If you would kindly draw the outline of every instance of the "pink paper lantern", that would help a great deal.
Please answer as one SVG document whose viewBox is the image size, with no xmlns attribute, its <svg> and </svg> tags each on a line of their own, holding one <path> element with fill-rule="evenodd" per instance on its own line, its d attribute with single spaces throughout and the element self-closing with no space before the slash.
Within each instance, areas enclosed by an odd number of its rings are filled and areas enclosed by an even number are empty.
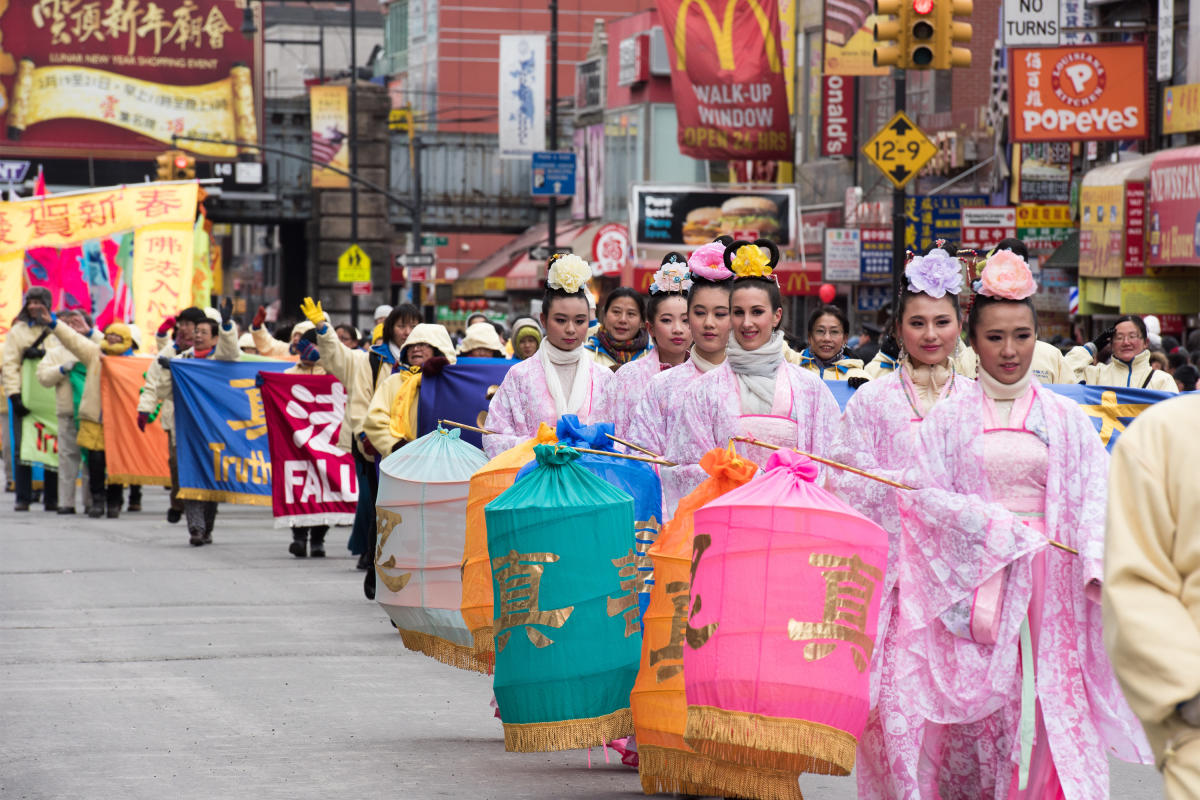
<svg viewBox="0 0 1200 800">
<path fill-rule="evenodd" d="M 880 527 L 813 483 L 818 469 L 808 458 L 785 450 L 774 453 L 766 464 L 766 474 L 718 498 L 696 512 L 692 583 L 684 653 L 684 671 L 688 709 L 686 743 L 701 753 L 753 767 L 845 775 L 853 769 L 856 747 L 868 716 L 870 667 L 874 650 L 881 587 L 887 563 L 887 535 Z"/>
</svg>

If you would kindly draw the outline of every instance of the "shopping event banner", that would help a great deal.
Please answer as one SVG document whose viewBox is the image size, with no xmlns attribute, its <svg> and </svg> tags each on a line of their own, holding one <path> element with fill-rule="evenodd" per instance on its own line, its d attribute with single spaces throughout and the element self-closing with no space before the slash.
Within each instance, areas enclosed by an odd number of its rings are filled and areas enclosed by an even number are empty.
<svg viewBox="0 0 1200 800">
<path fill-rule="evenodd" d="M 719 159 L 792 160 L 793 150 L 785 74 L 785 53 L 780 41 L 779 3 L 775 0 L 660 0 L 658 6 L 666 37 L 672 76 L 672 89 L 678 117 L 678 143 L 682 154 L 699 159 Z"/>
<path fill-rule="evenodd" d="M 349 131 L 348 86 L 310 86 L 311 148 L 311 183 L 314 188 L 349 188 L 349 177 L 326 168 L 330 166 L 345 171 L 349 171 L 349 158 L 348 135 Z"/>
<path fill-rule="evenodd" d="M 169 486 L 171 482 L 168 460 L 169 445 L 167 435 L 158 420 L 158 408 L 153 415 L 154 419 L 143 431 L 137 428 L 137 404 L 146 371 L 153 362 L 153 358 L 141 356 L 105 357 L 102 361 L 100 389 L 105 432 L 106 464 L 109 480 L 116 483 Z"/>
<path fill-rule="evenodd" d="M 344 386 L 331 375 L 292 374 L 263 372 L 260 390 L 267 423 L 267 434 L 273 475 L 271 497 L 275 528 L 353 523 L 358 495 L 358 488 L 353 457 L 336 446 L 344 418 L 347 398 Z"/>
<path fill-rule="evenodd" d="M 43 156 L 49 151 L 61 155 L 152 158 L 177 135 L 258 143 L 261 126 L 262 100 L 262 36 L 242 34 L 244 4 L 233 0 L 114 0 L 110 2 L 71 0 L 28 0 L 24 2 L 0 2 L 0 129 L 7 140 L 0 147 L 8 156 Z M 198 154 L 231 159 L 240 153 L 235 145 L 192 142 L 186 145 Z M 260 4 L 249 4 L 260 32 L 263 28 Z"/>
<path fill-rule="evenodd" d="M 262 391 L 256 384 L 257 373 L 281 372 L 291 366 L 288 362 L 266 361 L 228 362 L 197 359 L 176 359 L 171 362 L 175 416 L 175 438 L 181 498 L 266 506 L 272 504 L 272 469 L 268 445 L 266 415 Z"/>
<path fill-rule="evenodd" d="M 53 308 L 81 309 L 91 314 L 100 330 L 113 321 L 134 321 L 144 333 L 156 330 L 165 318 L 192 304 L 196 240 L 207 235 L 196 218 L 200 187 L 195 183 L 146 183 L 105 188 L 80 194 L 52 195 L 0 203 L 0 342 L 19 309 L 25 287 L 42 286 L 51 292 Z"/>
</svg>

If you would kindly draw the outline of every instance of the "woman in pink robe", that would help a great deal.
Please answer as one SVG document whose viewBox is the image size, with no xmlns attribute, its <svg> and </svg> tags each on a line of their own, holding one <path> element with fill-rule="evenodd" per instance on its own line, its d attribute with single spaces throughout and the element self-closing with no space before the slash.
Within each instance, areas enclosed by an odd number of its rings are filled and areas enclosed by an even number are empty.
<svg viewBox="0 0 1200 800">
<path fill-rule="evenodd" d="M 535 436 L 540 423 L 544 422 L 554 427 L 562 414 L 576 414 L 582 424 L 607 420 L 604 403 L 605 388 L 613 376 L 611 371 L 595 362 L 583 348 L 587 330 L 589 311 L 584 286 L 590 275 L 590 267 L 577 256 L 569 255 L 551 259 L 541 318 L 546 334 L 536 353 L 510 369 L 489 405 L 486 426 L 495 433 L 483 436 L 484 451 L 492 457 Z"/>
<path fill-rule="evenodd" d="M 1061 798 L 1081 800 L 1108 796 L 1108 754 L 1144 764 L 1151 754 L 1140 727 L 1122 697 L 1103 647 L 1099 590 L 1102 571 L 1107 455 L 1088 417 L 1072 401 L 1041 388 L 1030 372 L 1036 338 L 1036 315 L 1029 297 L 1037 288 L 1026 264 L 1015 254 L 1000 252 L 986 264 L 968 324 L 971 343 L 980 360 L 980 392 L 962 392 L 937 405 L 920 428 L 917 461 L 904 482 L 925 488 L 898 494 L 903 531 L 898 562 L 900 617 L 892 671 L 909 710 L 923 718 L 916 778 L 886 796 L 958 798 Z M 1077 555 L 1050 544 L 1051 540 L 1077 550 Z"/>
<path fill-rule="evenodd" d="M 692 340 L 687 321 L 688 317 L 687 294 L 692 284 L 685 257 L 678 253 L 667 253 L 653 278 L 650 288 L 651 295 L 646 305 L 646 328 L 655 346 L 648 354 L 617 369 L 606 390 L 605 408 L 609 410 L 617 437 L 628 440 L 630 423 L 636 408 L 648 389 L 653 378 L 671 368 L 683 364 L 688 358 Z"/>
<path fill-rule="evenodd" d="M 900 368 L 858 389 L 847 404 L 829 457 L 891 480 L 901 480 L 917 452 L 917 433 L 926 415 L 943 399 L 978 391 L 975 382 L 956 373 L 952 357 L 959 342 L 961 319 L 958 296 L 964 284 L 961 264 L 940 248 L 911 260 L 906 269 L 906 282 L 896 302 L 898 316 L 893 333 L 901 343 Z M 896 489 L 846 471 L 830 470 L 829 487 L 889 532 L 889 562 L 883 586 L 871 677 L 872 710 L 860 742 L 856 770 L 860 799 L 906 796 L 905 788 L 915 784 L 922 718 L 909 712 L 902 687 L 896 686 L 892 669 L 899 611 L 895 567 L 900 548 L 900 524 L 896 511 Z"/>
<path fill-rule="evenodd" d="M 675 432 L 688 424 L 683 418 L 683 396 L 686 386 L 723 363 L 731 324 L 729 307 L 732 273 L 723 263 L 724 245 L 715 242 L 698 247 L 687 260 L 692 282 L 687 302 L 687 321 L 692 341 L 690 356 L 683 364 L 653 377 L 629 419 L 627 440 L 659 454 L 670 457 L 677 439 Z M 663 491 L 663 523 L 672 518 L 679 500 L 697 485 L 697 474 L 705 475 L 699 465 L 685 465 L 675 467 L 664 467 L 659 470 Z"/>
<path fill-rule="evenodd" d="M 670 441 L 667 450 L 668 459 L 688 467 L 677 490 L 686 495 L 706 477 L 698 463 L 711 448 L 728 446 L 733 437 L 744 436 L 775 445 L 820 454 L 827 451 L 841 411 L 829 388 L 811 372 L 784 360 L 782 332 L 778 329 L 782 319 L 782 300 L 777 282 L 770 276 L 779 254 L 774 244 L 763 239 L 755 243 L 734 242 L 726 249 L 725 262 L 736 275 L 730 297 L 733 337 L 728 346 L 724 363 L 688 385 L 684 396 L 682 422 L 669 431 Z M 737 452 L 760 466 L 766 463 L 770 449 L 737 442 Z"/>
</svg>

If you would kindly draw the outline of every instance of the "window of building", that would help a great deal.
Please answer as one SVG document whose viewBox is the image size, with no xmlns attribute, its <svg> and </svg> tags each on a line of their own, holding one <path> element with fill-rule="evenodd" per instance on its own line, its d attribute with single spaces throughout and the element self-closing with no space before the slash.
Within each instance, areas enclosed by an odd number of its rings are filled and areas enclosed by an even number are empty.
<svg viewBox="0 0 1200 800">
<path fill-rule="evenodd" d="M 407 70 L 407 57 L 409 30 L 408 0 L 396 0 L 387 6 L 384 31 L 384 57 L 376 61 L 376 76 L 385 77 Z"/>
<path fill-rule="evenodd" d="M 605 134 L 604 177 L 605 219 L 623 219 L 629 215 L 628 207 L 631 184 L 646 180 L 643 168 L 645 146 L 643 138 L 645 132 L 644 107 L 634 107 L 606 112 L 604 120 Z"/>
<path fill-rule="evenodd" d="M 705 163 L 680 153 L 678 142 L 678 120 L 675 106 L 662 104 L 651 105 L 651 142 L 649 166 L 649 180 L 657 182 L 679 182 L 686 183 L 703 182 L 705 178 Z"/>
</svg>

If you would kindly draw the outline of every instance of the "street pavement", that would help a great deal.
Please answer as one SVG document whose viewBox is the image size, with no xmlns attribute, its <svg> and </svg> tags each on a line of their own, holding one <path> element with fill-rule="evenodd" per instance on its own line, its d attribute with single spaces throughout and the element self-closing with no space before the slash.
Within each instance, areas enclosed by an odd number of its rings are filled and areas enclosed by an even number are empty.
<svg viewBox="0 0 1200 800">
<path fill-rule="evenodd" d="M 589 800 L 641 797 L 637 774 L 600 750 L 584 751 L 542 754 L 505 753 L 500 723 L 491 715 L 489 678 L 453 669 L 405 649 L 382 609 L 361 595 L 361 574 L 344 547 L 348 528 L 330 531 L 327 559 L 297 559 L 286 553 L 290 532 L 274 529 L 267 510 L 222 505 L 211 546 L 189 547 L 185 527 L 165 522 L 166 494 L 156 488 L 146 490 L 145 511 L 114 520 L 12 512 L 12 495 L 0 495 L 0 798 L 76 798 L 129 800 L 263 798 L 579 798 Z M 1160 780 L 1152 768 L 1114 763 L 1112 798 L 1160 798 Z M 854 779 L 806 775 L 800 781 L 807 798 L 854 799 Z"/>
</svg>

